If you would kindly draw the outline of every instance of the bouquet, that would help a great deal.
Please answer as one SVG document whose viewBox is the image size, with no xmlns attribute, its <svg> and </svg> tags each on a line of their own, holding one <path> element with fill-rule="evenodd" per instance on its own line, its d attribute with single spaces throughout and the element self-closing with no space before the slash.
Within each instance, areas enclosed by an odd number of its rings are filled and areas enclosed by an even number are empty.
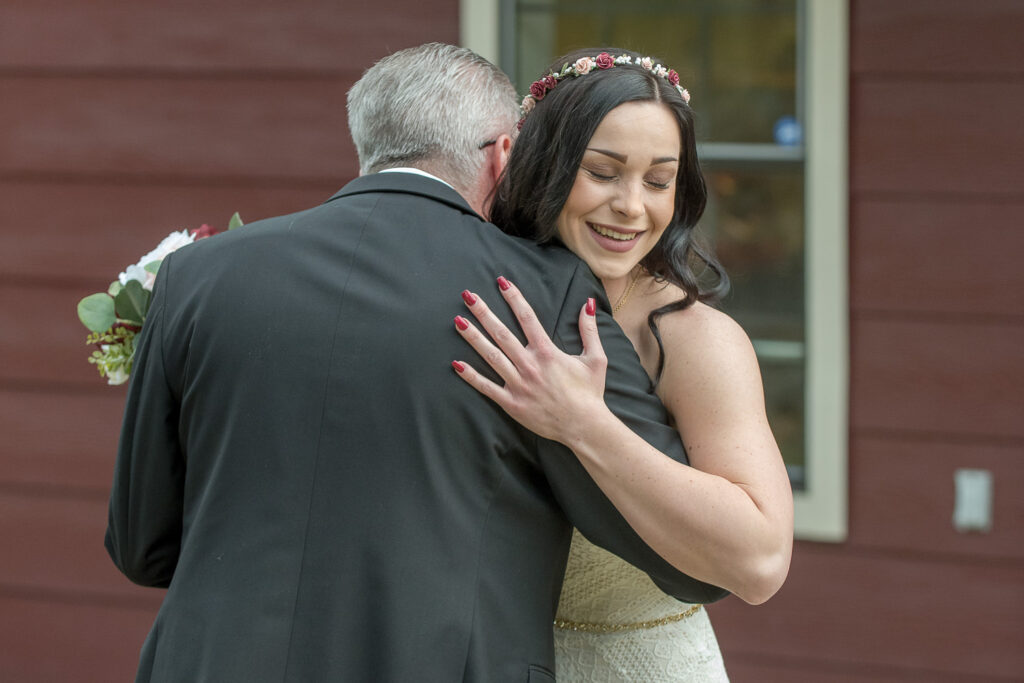
<svg viewBox="0 0 1024 683">
<path fill-rule="evenodd" d="M 149 309 L 152 288 L 162 260 L 169 254 L 187 244 L 221 232 L 204 223 L 200 228 L 171 232 L 155 249 L 141 257 L 136 264 L 128 266 L 108 288 L 106 292 L 89 295 L 79 302 L 77 309 L 79 319 L 90 332 L 86 342 L 97 347 L 88 358 L 89 362 L 96 365 L 101 377 L 105 377 L 109 385 L 120 385 L 127 381 L 131 372 L 135 348 L 135 336 L 141 329 Z M 228 222 L 227 230 L 243 225 L 242 221 L 237 211 Z"/>
</svg>

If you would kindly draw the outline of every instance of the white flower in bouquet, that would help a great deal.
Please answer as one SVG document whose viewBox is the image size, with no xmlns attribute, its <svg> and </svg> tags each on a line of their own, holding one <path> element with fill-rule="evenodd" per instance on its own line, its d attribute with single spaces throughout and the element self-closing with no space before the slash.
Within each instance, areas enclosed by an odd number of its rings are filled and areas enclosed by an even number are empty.
<svg viewBox="0 0 1024 683">
<path fill-rule="evenodd" d="M 161 241 L 155 249 L 141 257 L 137 263 L 127 267 L 110 286 L 106 292 L 93 294 L 82 299 L 77 306 L 79 319 L 91 333 L 86 342 L 97 347 L 88 360 L 97 367 L 101 376 L 106 378 L 111 385 L 123 384 L 130 376 L 135 349 L 134 338 L 141 329 L 147 315 L 153 286 L 159 266 L 167 255 L 192 242 L 214 235 L 219 231 L 205 224 L 198 229 L 173 232 Z M 229 230 L 242 225 L 242 219 L 235 212 L 228 224 Z"/>
<path fill-rule="evenodd" d="M 151 291 L 155 280 L 155 269 L 147 270 L 147 266 L 151 267 L 154 263 L 159 264 L 165 256 L 179 248 L 195 241 L 195 233 L 188 230 L 182 230 L 178 232 L 173 232 L 163 239 L 156 248 L 140 258 L 136 264 L 127 267 L 125 271 L 118 274 L 118 280 L 123 287 L 130 280 L 137 280 L 146 291 Z"/>
</svg>

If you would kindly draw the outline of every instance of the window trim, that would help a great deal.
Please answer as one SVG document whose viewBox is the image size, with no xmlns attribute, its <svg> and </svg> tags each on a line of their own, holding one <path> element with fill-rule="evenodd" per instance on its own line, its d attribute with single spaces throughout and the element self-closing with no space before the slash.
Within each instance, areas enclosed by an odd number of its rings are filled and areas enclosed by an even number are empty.
<svg viewBox="0 0 1024 683">
<path fill-rule="evenodd" d="M 804 2 L 806 34 L 805 77 L 805 239 L 807 344 L 805 422 L 806 426 L 806 490 L 794 492 L 796 537 L 800 539 L 837 542 L 845 540 L 848 532 L 848 469 L 849 321 L 848 266 L 848 43 L 849 27 L 848 0 L 829 2 L 813 1 Z"/>
<path fill-rule="evenodd" d="M 805 417 L 805 489 L 794 491 L 796 538 L 806 540 L 836 542 L 845 540 L 848 532 L 848 416 L 849 370 L 848 224 L 848 0 L 802 0 L 805 53 L 800 69 L 806 86 L 803 100 L 805 175 L 806 354 Z M 514 3 L 500 0 L 460 0 L 460 43 L 495 63 L 503 61 L 500 25 L 513 19 Z"/>
</svg>

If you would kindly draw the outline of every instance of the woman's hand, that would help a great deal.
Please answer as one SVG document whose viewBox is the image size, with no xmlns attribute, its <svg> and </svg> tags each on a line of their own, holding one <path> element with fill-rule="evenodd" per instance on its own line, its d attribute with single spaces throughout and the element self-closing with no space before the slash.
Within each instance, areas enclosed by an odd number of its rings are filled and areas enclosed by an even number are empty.
<svg viewBox="0 0 1024 683">
<path fill-rule="evenodd" d="M 578 356 L 568 355 L 556 347 L 539 322 L 533 310 L 519 290 L 502 277 L 497 280 L 503 297 L 514 313 L 527 339 L 526 346 L 500 321 L 481 298 L 467 290 L 462 295 L 466 305 L 491 339 L 462 316 L 456 316 L 455 323 L 458 332 L 506 383 L 502 387 L 482 375 L 466 362 L 453 361 L 453 367 L 466 382 L 494 401 L 519 423 L 540 436 L 570 445 L 587 431 L 587 421 L 602 417 L 608 411 L 603 398 L 607 361 L 597 331 L 595 301 L 591 297 L 580 311 L 579 324 L 584 352 Z"/>
</svg>

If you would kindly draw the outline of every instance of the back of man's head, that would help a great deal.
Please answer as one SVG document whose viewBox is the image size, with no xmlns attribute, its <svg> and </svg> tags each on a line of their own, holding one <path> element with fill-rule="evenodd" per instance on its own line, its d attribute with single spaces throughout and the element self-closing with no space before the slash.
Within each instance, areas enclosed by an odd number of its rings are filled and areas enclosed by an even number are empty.
<svg viewBox="0 0 1024 683">
<path fill-rule="evenodd" d="M 349 128 L 357 149 L 362 175 L 393 167 L 412 166 L 435 174 L 452 184 L 460 192 L 474 185 L 485 162 L 485 155 L 480 152 L 481 145 L 503 134 L 513 135 L 519 115 L 516 92 L 506 75 L 491 63 L 468 49 L 439 43 L 431 43 L 397 52 L 384 58 L 368 69 L 349 92 L 347 101 Z"/>
</svg>

